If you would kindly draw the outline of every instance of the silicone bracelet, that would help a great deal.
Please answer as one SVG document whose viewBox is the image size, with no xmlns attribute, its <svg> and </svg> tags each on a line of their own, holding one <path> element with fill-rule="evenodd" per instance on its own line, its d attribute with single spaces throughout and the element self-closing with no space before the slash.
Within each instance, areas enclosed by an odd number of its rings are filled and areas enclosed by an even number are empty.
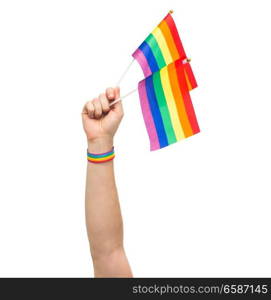
<svg viewBox="0 0 271 300">
<path fill-rule="evenodd" d="M 100 154 L 95 153 L 91 153 L 87 152 L 87 158 L 89 162 L 94 163 L 102 163 L 113 160 L 115 157 L 114 147 L 111 147 L 113 148 L 109 151 L 104 153 L 98 153 Z"/>
</svg>

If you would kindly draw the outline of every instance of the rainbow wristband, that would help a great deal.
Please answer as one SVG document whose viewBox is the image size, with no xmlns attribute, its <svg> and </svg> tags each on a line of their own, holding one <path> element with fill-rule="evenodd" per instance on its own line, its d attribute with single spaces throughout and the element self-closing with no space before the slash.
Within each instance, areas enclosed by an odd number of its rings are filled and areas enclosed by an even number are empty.
<svg viewBox="0 0 271 300">
<path fill-rule="evenodd" d="M 89 162 L 94 163 L 102 163 L 113 160 L 115 157 L 114 147 L 112 147 L 112 149 L 108 152 L 97 154 L 87 152 L 87 158 Z"/>
</svg>

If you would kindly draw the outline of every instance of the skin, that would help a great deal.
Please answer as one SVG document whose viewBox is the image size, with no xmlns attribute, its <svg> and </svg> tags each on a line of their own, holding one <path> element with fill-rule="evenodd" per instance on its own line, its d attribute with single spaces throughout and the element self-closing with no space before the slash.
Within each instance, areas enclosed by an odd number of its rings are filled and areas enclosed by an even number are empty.
<svg viewBox="0 0 271 300">
<path fill-rule="evenodd" d="M 96 164 L 88 162 L 87 171 L 85 200 L 86 222 L 87 230 L 94 270 L 94 277 L 132 277 L 132 273 L 124 250 L 123 241 L 123 225 L 114 174 L 114 161 L 110 161 L 104 163 Z M 83 127 L 86 134 L 88 145 L 88 151 L 92 153 L 101 153 L 108 152 L 112 148 L 115 134 L 123 117 L 123 110 L 121 101 L 109 107 L 109 103 L 120 96 L 119 88 L 108 88 L 105 93 L 101 94 L 96 98 L 86 103 L 83 108 L 82 115 Z"/>
</svg>

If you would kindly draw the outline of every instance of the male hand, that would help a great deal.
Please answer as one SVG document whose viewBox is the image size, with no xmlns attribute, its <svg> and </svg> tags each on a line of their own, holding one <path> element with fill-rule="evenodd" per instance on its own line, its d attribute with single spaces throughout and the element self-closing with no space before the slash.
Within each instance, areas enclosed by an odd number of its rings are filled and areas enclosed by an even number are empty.
<svg viewBox="0 0 271 300">
<path fill-rule="evenodd" d="M 120 91 L 118 87 L 116 88 L 107 88 L 105 93 L 100 95 L 98 98 L 94 98 L 93 100 L 86 103 L 83 108 L 82 114 L 82 118 L 84 130 L 86 134 L 88 142 L 88 149 L 90 152 L 93 151 L 98 153 L 104 151 L 104 152 L 109 151 L 113 144 L 113 138 L 123 117 L 123 110 L 121 101 L 118 102 L 110 107 L 109 108 L 109 103 L 120 97 Z"/>
</svg>

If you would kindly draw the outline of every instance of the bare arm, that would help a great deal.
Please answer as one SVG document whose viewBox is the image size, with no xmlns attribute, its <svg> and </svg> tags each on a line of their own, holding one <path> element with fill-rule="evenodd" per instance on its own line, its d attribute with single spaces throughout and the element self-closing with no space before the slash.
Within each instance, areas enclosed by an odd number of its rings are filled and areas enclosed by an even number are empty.
<svg viewBox="0 0 271 300">
<path fill-rule="evenodd" d="M 123 247 L 123 228 L 122 219 L 114 175 L 113 160 L 107 162 L 96 164 L 89 162 L 87 168 L 86 191 L 86 221 L 87 229 L 94 269 L 95 277 L 131 277 L 132 273 Z M 113 139 L 123 115 L 122 104 L 119 102 L 109 109 L 109 102 L 119 97 L 119 89 L 107 89 L 106 94 L 101 94 L 98 98 L 94 99 L 86 104 L 83 109 L 83 125 L 87 136 L 88 144 L 88 151 L 92 153 L 103 153 L 109 151 L 113 145 Z"/>
</svg>

